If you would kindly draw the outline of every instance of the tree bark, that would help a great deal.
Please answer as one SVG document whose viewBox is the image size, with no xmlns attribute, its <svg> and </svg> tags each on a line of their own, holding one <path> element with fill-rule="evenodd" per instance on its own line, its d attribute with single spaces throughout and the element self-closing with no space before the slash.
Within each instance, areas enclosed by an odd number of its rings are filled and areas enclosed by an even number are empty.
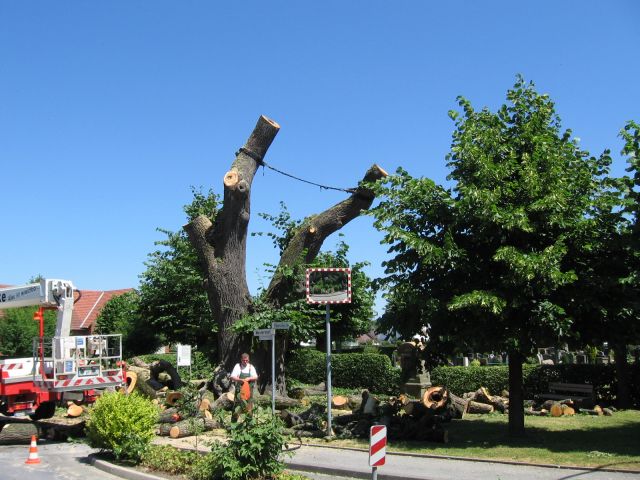
<svg viewBox="0 0 640 480">
<path fill-rule="evenodd" d="M 508 355 L 509 383 L 509 402 L 510 404 L 508 418 L 508 427 L 509 435 L 513 437 L 519 437 L 524 436 L 525 432 L 524 421 L 524 404 L 523 381 L 523 357 L 518 351 L 510 351 Z"/>
<path fill-rule="evenodd" d="M 223 206 L 218 212 L 213 223 L 204 215 L 198 216 L 184 227 L 206 275 L 205 287 L 212 312 L 218 326 L 218 358 L 225 366 L 227 370 L 231 370 L 239 354 L 247 348 L 239 336 L 229 330 L 233 323 L 247 313 L 251 300 L 246 278 L 246 251 L 247 229 L 250 217 L 250 195 L 253 178 L 265 155 L 280 128 L 277 123 L 261 115 L 246 144 L 237 152 L 235 160 L 223 180 L 224 185 Z"/>
<path fill-rule="evenodd" d="M 616 407 L 624 409 L 631 408 L 633 405 L 630 394 L 630 376 L 629 367 L 627 359 L 627 346 L 623 341 L 614 344 L 615 365 L 617 385 L 616 394 Z"/>
</svg>

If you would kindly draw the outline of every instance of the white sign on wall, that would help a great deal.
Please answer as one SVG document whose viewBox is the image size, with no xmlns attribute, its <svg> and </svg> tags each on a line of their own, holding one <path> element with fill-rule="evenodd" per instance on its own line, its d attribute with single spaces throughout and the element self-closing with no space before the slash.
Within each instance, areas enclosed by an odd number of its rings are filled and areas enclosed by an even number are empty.
<svg viewBox="0 0 640 480">
<path fill-rule="evenodd" d="M 191 345 L 187 345 L 177 344 L 177 366 L 191 366 Z"/>
</svg>

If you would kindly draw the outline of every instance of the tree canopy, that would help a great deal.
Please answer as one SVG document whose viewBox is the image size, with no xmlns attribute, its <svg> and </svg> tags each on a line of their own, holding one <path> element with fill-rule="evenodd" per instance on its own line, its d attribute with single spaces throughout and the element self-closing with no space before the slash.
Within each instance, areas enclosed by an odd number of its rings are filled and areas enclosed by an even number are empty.
<svg viewBox="0 0 640 480">
<path fill-rule="evenodd" d="M 451 151 L 447 157 L 452 188 L 445 188 L 426 178 L 413 178 L 401 169 L 377 190 L 385 198 L 375 210 L 376 226 L 384 232 L 392 258 L 385 263 L 385 277 L 381 283 L 389 289 L 389 306 L 383 318 L 383 328 L 406 335 L 417 332 L 422 325 L 429 325 L 433 349 L 472 348 L 509 352 L 511 389 L 510 431 L 515 434 L 523 432 L 521 384 L 515 378 L 524 357 L 540 343 L 555 342 L 569 331 L 571 323 L 560 296 L 562 288 L 577 279 L 574 269 L 566 263 L 569 241 L 584 220 L 599 185 L 597 179 L 604 171 L 608 158 L 594 158 L 582 150 L 570 130 L 563 131 L 553 103 L 547 95 L 537 93 L 533 84 L 518 76 L 515 86 L 507 92 L 507 102 L 494 113 L 487 109 L 475 110 L 467 99 L 459 96 L 460 111 L 451 111 L 450 116 L 455 122 Z"/>
</svg>

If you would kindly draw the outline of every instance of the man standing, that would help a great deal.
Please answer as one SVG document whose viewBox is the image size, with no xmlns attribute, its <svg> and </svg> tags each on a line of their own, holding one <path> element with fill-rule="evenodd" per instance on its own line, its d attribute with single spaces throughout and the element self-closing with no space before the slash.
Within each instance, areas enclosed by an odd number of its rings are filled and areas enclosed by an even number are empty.
<svg viewBox="0 0 640 480">
<path fill-rule="evenodd" d="M 236 421 L 240 412 L 250 414 L 253 407 L 253 384 L 258 378 L 256 370 L 249 362 L 250 358 L 248 353 L 243 353 L 240 358 L 240 362 L 235 365 L 230 376 L 231 380 L 235 382 L 235 394 L 234 407 L 232 417 L 232 421 Z"/>
</svg>

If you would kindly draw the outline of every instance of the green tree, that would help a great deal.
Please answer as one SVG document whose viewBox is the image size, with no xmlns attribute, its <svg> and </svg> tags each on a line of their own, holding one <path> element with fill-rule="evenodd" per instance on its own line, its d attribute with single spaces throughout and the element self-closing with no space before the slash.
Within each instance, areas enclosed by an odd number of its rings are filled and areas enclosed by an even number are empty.
<svg viewBox="0 0 640 480">
<path fill-rule="evenodd" d="M 25 307 L 19 308 L 8 309 L 4 311 L 4 316 L 0 318 L 0 354 L 9 357 L 29 357 L 33 355 L 33 340 L 39 336 L 39 322 L 34 320 L 33 317 L 38 308 L 36 307 Z M 55 311 L 45 310 L 44 315 L 44 333 L 45 337 L 51 337 L 55 334 L 56 315 Z"/>
<path fill-rule="evenodd" d="M 568 309 L 576 321 L 572 332 L 577 345 L 610 343 L 614 351 L 617 375 L 617 402 L 619 407 L 628 408 L 632 404 L 629 392 L 629 371 L 627 365 L 627 346 L 640 340 L 638 280 L 639 259 L 637 222 L 640 179 L 638 172 L 638 125 L 630 121 L 621 132 L 625 145 L 621 153 L 627 156 L 628 170 L 634 175 L 620 178 L 604 177 L 591 211 L 575 239 L 572 258 L 579 279 L 567 287 Z"/>
<path fill-rule="evenodd" d="M 146 264 L 147 270 L 141 275 L 140 294 L 140 315 L 168 341 L 194 345 L 211 355 L 215 353 L 215 335 L 216 327 L 203 286 L 203 275 L 195 252 L 184 231 L 174 232 L 159 227 L 158 231 L 167 237 L 157 242 L 158 249 L 149 254 Z M 182 208 L 189 220 L 201 214 L 213 218 L 218 208 L 218 198 L 211 190 L 206 194 L 192 188 L 193 201 Z"/>
<path fill-rule="evenodd" d="M 149 324 L 140 312 L 140 297 L 137 291 L 131 291 L 113 297 L 105 304 L 96 320 L 95 331 L 102 334 L 122 334 L 123 356 L 128 357 L 135 355 L 148 353 L 156 349 L 162 344 L 164 339 L 153 326 Z"/>
<path fill-rule="evenodd" d="M 605 160 L 591 157 L 581 149 L 569 130 L 562 132 L 560 121 L 550 97 L 536 93 L 534 85 L 519 77 L 507 96 L 508 102 L 492 114 L 487 108 L 477 112 L 468 100 L 458 97 L 461 112 L 449 112 L 456 125 L 448 161 L 453 189 L 447 189 L 428 179 L 414 179 L 401 170 L 378 190 L 387 197 L 375 210 L 376 226 L 383 231 L 393 257 L 385 263 L 386 276 L 381 283 L 390 289 L 391 306 L 385 318 L 386 329 L 405 333 L 429 324 L 432 346 L 508 351 L 510 392 L 509 431 L 512 435 L 524 434 L 522 362 L 540 343 L 555 342 L 569 331 L 571 322 L 559 298 L 561 288 L 577 279 L 571 267 L 565 264 L 568 248 L 567 241 L 581 224 L 591 204 Z"/>
</svg>

